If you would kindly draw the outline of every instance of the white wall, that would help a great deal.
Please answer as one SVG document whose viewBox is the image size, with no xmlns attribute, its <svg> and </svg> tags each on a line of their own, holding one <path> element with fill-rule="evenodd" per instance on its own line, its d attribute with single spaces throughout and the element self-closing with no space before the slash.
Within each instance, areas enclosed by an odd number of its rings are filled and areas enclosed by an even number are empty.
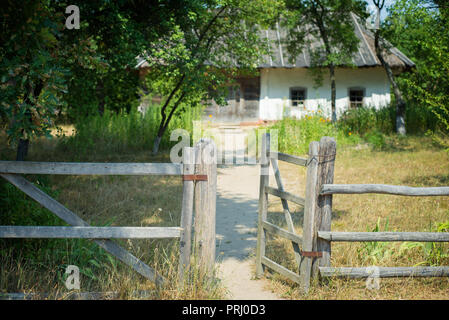
<svg viewBox="0 0 449 320">
<path fill-rule="evenodd" d="M 328 72 L 323 72 L 323 82 L 321 87 L 315 89 L 314 86 L 313 76 L 308 69 L 302 68 L 289 69 L 285 68 L 273 68 L 271 69 L 261 69 L 260 75 L 261 79 L 261 90 L 259 107 L 260 119 L 267 120 L 277 120 L 282 119 L 284 106 L 290 106 L 289 93 L 290 87 L 303 87 L 307 88 L 306 112 L 318 112 L 319 107 L 329 119 L 331 115 L 331 92 Z M 348 89 L 351 87 L 361 87 L 365 88 L 365 94 L 364 105 L 369 106 L 373 106 L 377 109 L 387 105 L 390 101 L 390 87 L 386 73 L 382 67 L 376 67 L 372 68 L 336 68 L 336 99 L 337 117 L 348 108 L 349 104 Z M 296 112 L 292 111 L 292 116 L 301 117 L 305 112 Z"/>
</svg>

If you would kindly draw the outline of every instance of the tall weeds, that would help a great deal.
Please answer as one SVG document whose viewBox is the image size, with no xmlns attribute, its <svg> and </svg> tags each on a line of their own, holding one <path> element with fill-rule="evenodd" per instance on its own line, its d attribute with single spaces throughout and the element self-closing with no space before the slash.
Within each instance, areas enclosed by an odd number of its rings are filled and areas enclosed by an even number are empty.
<svg viewBox="0 0 449 320">
<path fill-rule="evenodd" d="M 124 112 L 116 113 L 108 111 L 103 116 L 97 115 L 79 119 L 75 124 L 75 130 L 73 135 L 69 136 L 63 136 L 59 145 L 61 151 L 72 153 L 78 157 L 82 157 L 92 153 L 104 154 L 105 153 L 129 153 L 141 151 L 151 150 L 161 119 L 160 106 L 150 106 L 144 115 L 137 110 L 133 110 L 128 113 Z M 180 128 L 186 130 L 192 134 L 193 128 L 193 121 L 200 119 L 202 108 L 186 108 L 185 112 L 175 115 L 170 123 L 167 131 L 163 137 L 161 143 L 161 150 L 166 150 L 177 142 L 170 142 L 170 132 L 175 129 Z"/>
</svg>

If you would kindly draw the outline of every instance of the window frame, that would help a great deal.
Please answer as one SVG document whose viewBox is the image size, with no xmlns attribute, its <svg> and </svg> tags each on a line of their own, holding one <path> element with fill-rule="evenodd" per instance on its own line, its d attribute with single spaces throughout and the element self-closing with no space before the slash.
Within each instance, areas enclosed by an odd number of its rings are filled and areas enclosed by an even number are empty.
<svg viewBox="0 0 449 320">
<path fill-rule="evenodd" d="M 297 108 L 304 111 L 306 110 L 307 92 L 307 88 L 305 87 L 301 87 L 295 86 L 297 87 L 290 87 L 289 90 L 289 99 L 290 103 L 289 104 L 291 108 Z M 293 105 L 294 101 L 298 101 L 299 102 L 301 100 L 293 100 L 292 98 L 293 94 L 292 96 L 293 91 L 303 91 L 304 93 L 304 98 L 302 106 L 299 105 L 299 104 L 295 106 Z"/>
<path fill-rule="evenodd" d="M 355 109 L 359 107 L 363 107 L 365 104 L 366 92 L 366 88 L 364 87 L 357 86 L 355 87 L 349 87 L 348 90 L 348 108 L 351 109 Z M 362 91 L 363 96 L 361 102 L 355 102 L 351 101 L 351 91 Z M 354 102 L 355 106 L 353 108 L 353 104 Z"/>
</svg>

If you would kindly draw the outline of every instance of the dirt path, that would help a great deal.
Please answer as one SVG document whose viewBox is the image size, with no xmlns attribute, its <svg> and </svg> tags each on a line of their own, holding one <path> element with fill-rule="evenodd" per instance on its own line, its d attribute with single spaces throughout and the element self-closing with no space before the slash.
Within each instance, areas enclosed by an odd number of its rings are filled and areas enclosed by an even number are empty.
<svg viewBox="0 0 449 320">
<path fill-rule="evenodd" d="M 257 218 L 259 183 L 259 167 L 254 165 L 231 165 L 224 168 L 218 168 L 217 205 L 216 229 L 217 239 L 217 257 L 220 277 L 228 291 L 228 298 L 244 300 L 263 300 L 281 299 L 278 295 L 267 290 L 266 279 L 254 280 L 255 262 L 255 251 L 257 239 Z"/>
</svg>

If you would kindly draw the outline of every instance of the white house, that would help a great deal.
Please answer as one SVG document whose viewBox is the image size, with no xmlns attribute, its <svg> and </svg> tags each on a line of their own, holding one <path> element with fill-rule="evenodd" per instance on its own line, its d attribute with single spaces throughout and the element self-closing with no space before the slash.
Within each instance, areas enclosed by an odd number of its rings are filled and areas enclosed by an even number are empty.
<svg viewBox="0 0 449 320">
<path fill-rule="evenodd" d="M 314 78 L 310 70 L 310 55 L 307 49 L 298 56 L 295 64 L 289 64 L 286 48 L 282 43 L 282 36 L 286 31 L 277 26 L 275 30 L 264 30 L 265 36 L 272 45 L 273 57 L 266 56 L 263 62 L 258 65 L 259 74 L 253 77 L 236 79 L 238 83 L 237 87 L 230 90 L 227 106 L 219 106 L 212 101 L 205 111 L 205 117 L 209 120 L 219 122 L 231 122 L 235 123 L 265 120 L 279 120 L 285 116 L 300 117 L 308 113 L 315 112 L 320 109 L 324 115 L 330 118 L 331 114 L 331 91 L 329 77 L 324 69 L 323 82 L 320 87 L 315 87 Z M 359 49 L 353 58 L 353 62 L 356 67 L 342 67 L 336 68 L 336 105 L 337 117 L 349 108 L 355 108 L 359 106 L 372 106 L 380 108 L 389 104 L 390 100 L 390 85 L 385 71 L 375 54 L 373 34 L 365 28 L 354 14 L 353 17 L 355 33 L 359 39 Z M 412 68 L 416 65 L 396 48 L 392 47 L 386 58 L 393 70 L 397 74 Z"/>
<path fill-rule="evenodd" d="M 273 30 L 261 30 L 261 36 L 267 39 L 267 45 L 271 46 L 273 55 L 264 57 L 258 65 L 258 75 L 251 77 L 241 77 L 236 79 L 237 85 L 230 89 L 226 106 L 220 106 L 211 100 L 204 113 L 204 118 L 213 122 L 230 122 L 236 124 L 243 122 L 258 122 L 262 120 L 279 120 L 286 116 L 297 117 L 320 110 L 324 116 L 331 118 L 331 89 L 327 69 L 323 69 L 323 81 L 321 86 L 316 88 L 313 75 L 310 71 L 311 61 L 310 53 L 307 48 L 297 56 L 295 64 L 290 64 L 286 48 L 282 40 L 287 31 L 278 26 Z M 389 104 L 390 100 L 390 85 L 385 71 L 375 54 L 374 43 L 374 36 L 363 24 L 356 15 L 352 14 L 355 34 L 359 39 L 359 48 L 352 58 L 355 67 L 336 67 L 336 105 L 337 117 L 349 108 L 355 108 L 361 106 L 372 106 L 380 108 Z M 396 74 L 409 70 L 415 66 L 413 62 L 397 49 L 391 46 L 385 58 Z M 149 71 L 149 66 L 145 59 L 138 57 L 138 63 L 136 67 L 142 75 Z M 312 43 L 313 47 L 322 45 L 321 40 L 317 39 Z"/>
</svg>

